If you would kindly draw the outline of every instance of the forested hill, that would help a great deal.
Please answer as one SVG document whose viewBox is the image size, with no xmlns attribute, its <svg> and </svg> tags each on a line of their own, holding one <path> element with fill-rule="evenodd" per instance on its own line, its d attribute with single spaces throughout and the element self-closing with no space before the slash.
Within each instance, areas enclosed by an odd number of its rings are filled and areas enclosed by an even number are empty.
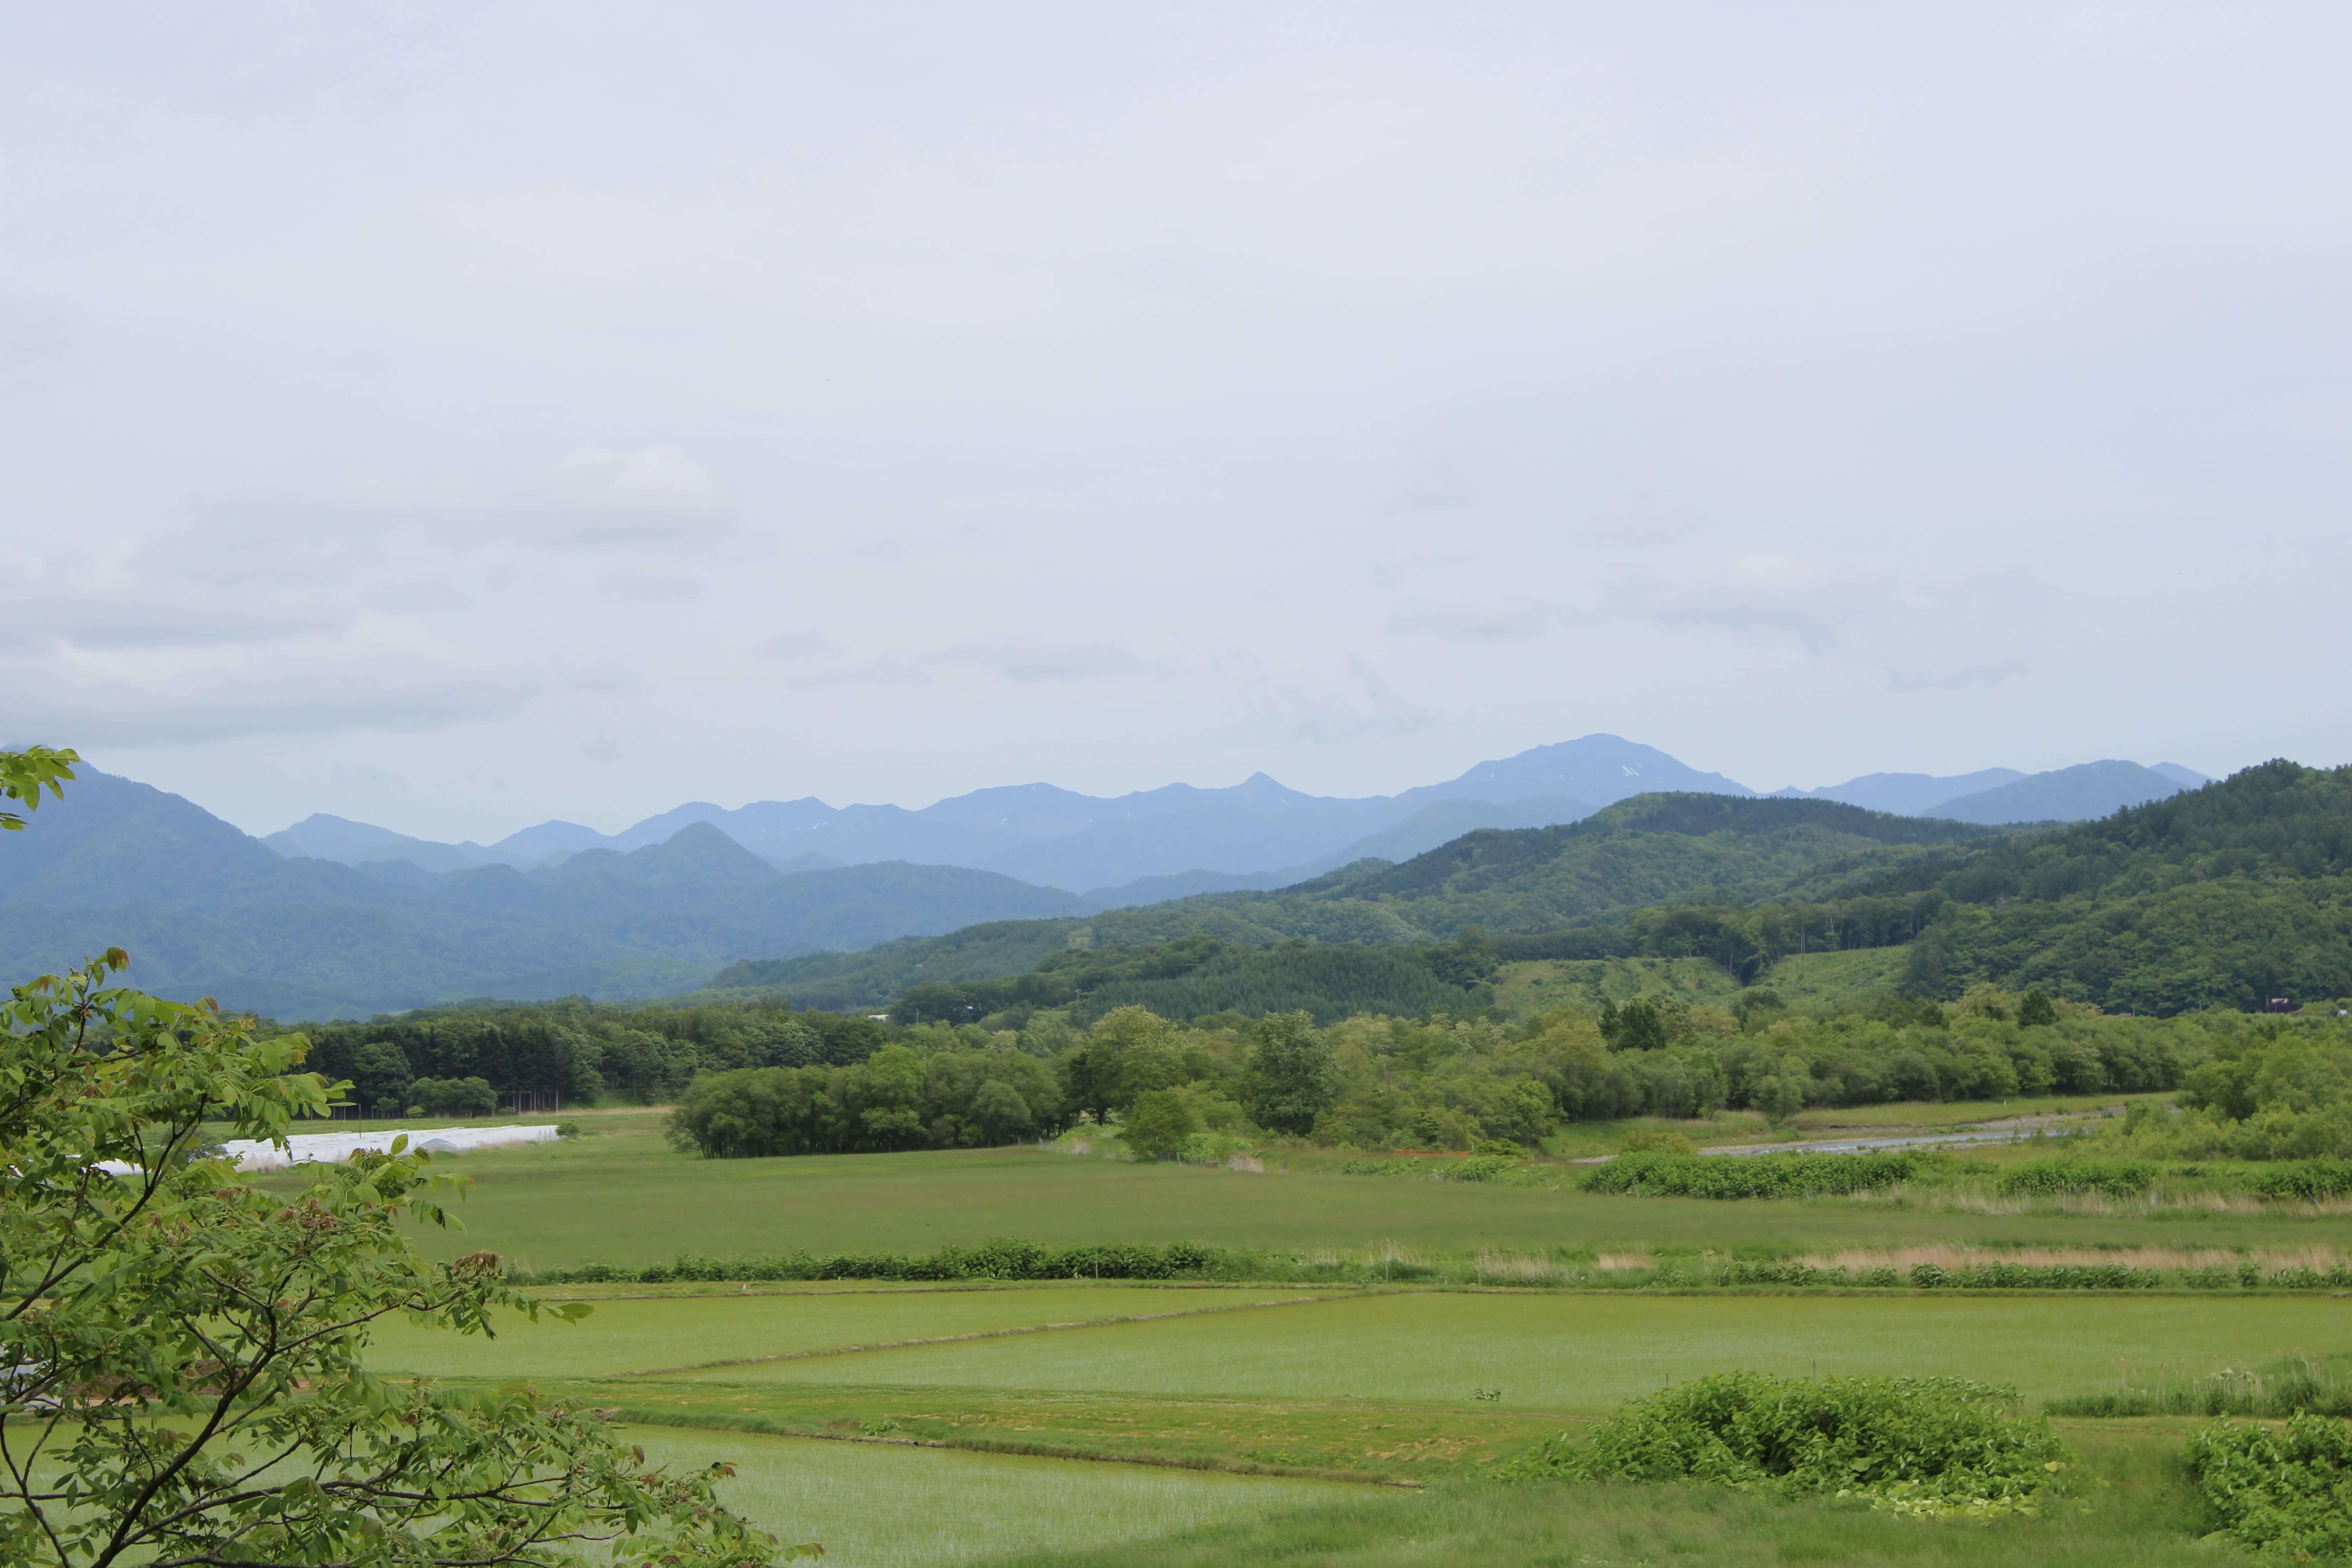
<svg viewBox="0 0 2352 1568">
<path fill-rule="evenodd" d="M 1634 796 L 1572 826 L 1474 832 L 1403 863 L 1363 862 L 1286 889 L 1207 895 L 1067 921 L 1003 923 L 933 938 L 896 942 L 866 952 L 734 964 L 712 981 L 716 989 L 781 987 L 810 1004 L 858 1006 L 885 1005 L 915 984 L 964 982 L 1020 972 L 1073 943 L 1135 948 L 1201 934 L 1244 948 L 1305 937 L 1327 943 L 1415 945 L 1445 941 L 1474 923 L 1493 933 L 1532 933 L 1622 918 L 1655 904 L 1746 902 L 1829 885 L 1941 847 L 1987 838 L 1993 830 L 1940 820 L 1902 817 L 1820 799 L 1745 798 L 1681 793 Z"/>
<path fill-rule="evenodd" d="M 1947 846 L 1989 837 L 1990 829 L 1935 819 L 1900 817 L 1828 801 L 1663 794 L 1633 797 L 1577 823 L 1551 827 L 1475 832 L 1401 864 L 1360 863 L 1288 889 L 1217 895 L 1100 914 L 1091 922 L 1096 941 L 1128 945 L 1199 932 L 1242 943 L 1299 936 L 1331 942 L 1420 942 L 1443 940 L 1475 923 L 1496 934 L 1534 932 L 1600 921 L 1664 902 L 1745 902 L 1797 894 Z"/>
<path fill-rule="evenodd" d="M 1229 947 L 1267 947 L 1291 938 L 1396 946 L 1443 980 L 1465 979 L 1448 938 L 1482 924 L 1496 957 L 1699 956 L 1752 983 L 1785 955 L 1824 949 L 1909 945 L 1908 987 L 1948 999 L 1981 979 L 2149 1014 L 2352 994 L 2352 769 L 2320 770 L 2273 761 L 2203 788 L 2077 826 L 1999 834 L 1958 824 L 1881 816 L 1816 800 L 1743 800 L 1672 795 L 1636 797 L 1573 826 L 1473 834 L 1402 865 L 1365 864 L 1277 893 L 1224 895 L 1073 921 L 1012 923 L 850 954 L 735 966 L 728 984 L 782 985 L 806 1002 L 882 1005 L 917 987 L 1035 973 L 1084 995 L 1087 962 L 1055 956 L 1077 944 L 1120 950 L 1124 965 L 1179 937 L 1213 936 L 1229 949 L 1193 953 L 1181 977 L 1121 973 L 1106 981 L 1211 1007 L 1222 1005 L 1210 981 L 1238 970 Z M 1325 963 L 1298 958 L 1275 966 L 1285 976 Z M 1402 982 L 1384 972 L 1380 987 L 1402 994 Z M 1347 1009 L 1336 993 L 1318 1010 Z"/>
<path fill-rule="evenodd" d="M 1401 864 L 1329 885 L 1347 898 L 1418 900 L 1438 897 L 1475 897 L 1496 889 L 1558 886 L 1572 879 L 1583 912 L 1686 896 L 1691 888 L 1679 870 L 1688 863 L 1659 840 L 1679 837 L 1706 841 L 1716 852 L 1709 869 L 1718 878 L 1744 882 L 1806 873 L 1877 848 L 1964 844 L 1990 837 L 1992 830 L 1951 821 L 1893 816 L 1830 801 L 1757 798 L 1672 793 L 1637 796 L 1575 823 L 1514 831 L 1475 831 Z"/>
<path fill-rule="evenodd" d="M 2274 760 L 2200 790 L 2123 811 L 2103 821 L 1937 855 L 1860 879 L 1853 890 L 1866 898 L 1948 899 L 1913 947 L 1908 981 L 1921 992 L 1943 995 L 1980 978 L 2044 985 L 2059 994 L 2143 1012 L 2169 1013 L 2204 1005 L 2260 1006 L 2268 999 L 2352 996 L 2352 768 L 2319 770 Z"/>
<path fill-rule="evenodd" d="M 2352 876 L 2352 768 L 2319 770 L 2278 759 L 2241 772 L 2221 783 L 2118 812 L 2106 818 L 2028 836 L 1979 840 L 1858 879 L 1852 890 L 1862 893 L 1911 891 L 1933 887 L 1963 902 L 1986 903 L 2006 899 L 2053 900 L 2086 894 L 2145 894 L 2219 879 L 2307 879 Z"/>
</svg>

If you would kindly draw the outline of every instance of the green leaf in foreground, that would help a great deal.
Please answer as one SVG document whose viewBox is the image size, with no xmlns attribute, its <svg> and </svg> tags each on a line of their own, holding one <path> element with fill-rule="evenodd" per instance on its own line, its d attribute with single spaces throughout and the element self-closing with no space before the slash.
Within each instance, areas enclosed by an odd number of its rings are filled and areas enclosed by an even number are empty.
<svg viewBox="0 0 2352 1568">
<path fill-rule="evenodd" d="M 62 784 L 74 779 L 73 766 L 83 761 L 74 750 L 32 746 L 15 751 L 0 751 L 0 800 L 20 801 L 27 813 L 37 809 L 45 786 L 52 797 L 62 798 Z M 0 810 L 0 830 L 23 831 L 26 819 L 13 811 Z"/>
<path fill-rule="evenodd" d="M 1498 1469 L 1507 1479 L 1687 1480 L 1791 1495 L 1823 1494 L 1867 1499 L 1874 1507 L 1926 1517 L 1979 1517 L 2035 1512 L 2074 1457 L 2042 1417 L 2016 1414 L 2014 1391 L 1958 1379 L 1859 1377 L 1807 1381 L 1752 1373 L 1717 1373 L 1628 1403 L 1578 1445 L 1562 1433 Z"/>
</svg>

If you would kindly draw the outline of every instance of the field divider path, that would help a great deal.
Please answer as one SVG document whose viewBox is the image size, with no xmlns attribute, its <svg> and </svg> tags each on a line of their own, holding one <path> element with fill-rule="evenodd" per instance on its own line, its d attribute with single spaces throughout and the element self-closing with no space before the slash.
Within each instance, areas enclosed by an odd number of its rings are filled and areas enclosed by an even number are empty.
<svg viewBox="0 0 2352 1568">
<path fill-rule="evenodd" d="M 765 1365 L 805 1360 L 834 1358 L 860 1353 L 1015 1337 L 1080 1329 L 1131 1324 L 1322 1303 L 1359 1298 L 1363 1292 L 1350 1291 L 1344 1296 L 1318 1295 L 1144 1314 L 1119 1314 L 1098 1318 L 1025 1325 L 954 1334 L 852 1344 L 639 1370 L 614 1374 L 614 1380 L 659 1379 L 681 1373 L 708 1372 L 725 1367 Z"/>
<path fill-rule="evenodd" d="M 681 1421 L 676 1412 L 660 1416 L 621 1406 L 611 1418 L 625 1426 L 656 1426 L 671 1430 L 736 1430 L 800 1439 L 995 1454 L 1013 1457 L 1317 1480 L 1423 1490 L 1428 1482 L 1333 1469 L 1259 1464 L 1246 1459 L 1111 1454 L 1073 1447 L 1008 1443 L 970 1436 L 954 1440 L 823 1431 L 787 1426 L 756 1418 Z"/>
</svg>

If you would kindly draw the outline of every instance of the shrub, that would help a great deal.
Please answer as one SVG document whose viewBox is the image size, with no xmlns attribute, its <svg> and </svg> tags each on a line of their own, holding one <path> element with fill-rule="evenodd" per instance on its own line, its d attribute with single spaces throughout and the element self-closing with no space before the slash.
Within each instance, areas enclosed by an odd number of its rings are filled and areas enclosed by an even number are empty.
<svg viewBox="0 0 2352 1568">
<path fill-rule="evenodd" d="M 1175 1149 L 1174 1157 L 1181 1163 L 1202 1165 L 1222 1165 L 1253 1147 L 1249 1141 L 1233 1134 L 1210 1131 L 1202 1131 L 1189 1133 Z"/>
<path fill-rule="evenodd" d="M 2298 1413 L 2278 1428 L 2221 1420 L 2192 1436 L 2186 1456 L 2219 1531 L 2258 1551 L 2297 1560 L 2340 1560 L 2352 1553 L 2352 1422 Z"/>
<path fill-rule="evenodd" d="M 2100 1161 L 2069 1158 L 2021 1164 L 2006 1171 L 1998 1178 L 1997 1190 L 2004 1195 L 2053 1196 L 2095 1191 L 2111 1197 L 2142 1196 L 2151 1189 L 2159 1172 L 2154 1163 L 2138 1161 Z"/>
<path fill-rule="evenodd" d="M 2161 1281 L 2159 1271 L 2119 1264 L 2070 1264 L 2039 1265 L 1991 1262 L 1949 1271 L 1931 1263 L 1916 1264 L 1910 1271 L 1910 1284 L 1918 1289 L 1949 1288 L 1986 1289 L 2126 1289 L 2156 1288 Z"/>
<path fill-rule="evenodd" d="M 2338 1160 L 2315 1160 L 2295 1163 L 2257 1172 L 2248 1179 L 2249 1191 L 2266 1197 L 2313 1202 L 2352 1194 L 2352 1162 Z"/>
<path fill-rule="evenodd" d="M 2342 1416 L 2352 1414 L 2352 1368 L 2340 1354 L 2315 1362 L 2300 1356 L 2277 1360 L 2261 1370 L 2228 1369 L 2195 1378 L 2161 1378 L 2151 1385 L 2110 1389 L 2050 1400 L 2043 1406 L 2048 1414 L 2060 1416 L 2121 1417 L 2157 1415 L 2246 1416 L 2277 1420 L 2299 1414 Z"/>
<path fill-rule="evenodd" d="M 1908 1179 L 1918 1170 L 1916 1156 L 1900 1152 L 1698 1157 L 1660 1152 L 1623 1153 L 1589 1172 L 1580 1183 L 1586 1191 L 1633 1195 L 1676 1195 L 1725 1199 L 1844 1194 L 1897 1184 Z"/>
<path fill-rule="evenodd" d="M 2072 1457 L 2043 1417 L 2012 1414 L 2015 1392 L 1953 1378 L 1831 1378 L 1814 1382 L 1752 1373 L 1716 1373 L 1627 1404 L 1577 1447 L 1563 1433 L 1502 1468 L 1506 1477 L 1695 1481 L 1798 1494 L 1858 1495 L 1899 1511 L 1924 1514 L 2032 1512 Z"/>
</svg>

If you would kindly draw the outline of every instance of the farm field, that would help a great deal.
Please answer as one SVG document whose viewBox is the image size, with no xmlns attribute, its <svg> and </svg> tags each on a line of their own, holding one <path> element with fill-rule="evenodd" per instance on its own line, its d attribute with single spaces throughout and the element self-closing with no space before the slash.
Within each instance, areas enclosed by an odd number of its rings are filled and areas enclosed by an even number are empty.
<svg viewBox="0 0 2352 1568">
<path fill-rule="evenodd" d="M 959 1563 L 1032 1549 L 1107 1547 L 1332 1502 L 1352 1489 L 1334 1483 L 1220 1474 L 1169 1468 L 1074 1463 L 1017 1457 L 841 1443 L 761 1435 L 646 1428 L 632 1433 L 652 1461 L 687 1469 L 724 1458 L 738 1472 L 722 1493 L 738 1512 L 775 1522 L 790 1541 L 815 1541 L 826 1547 L 826 1563 L 883 1568 Z"/>
<path fill-rule="evenodd" d="M 371 1356 L 379 1372 L 488 1386 L 515 1378 L 604 1412 L 659 1460 L 736 1465 L 722 1495 L 785 1541 L 824 1541 L 830 1563 L 1171 1566 L 1279 1560 L 1339 1564 L 1643 1563 L 2212 1563 L 2233 1554 L 2198 1542 L 2196 1502 L 2178 1457 L 2194 1420 L 2063 1420 L 2082 1482 L 2044 1518 L 1958 1526 L 1686 1487 L 1495 1483 L 1485 1472 L 1554 1433 L 1580 1431 L 1626 1401 L 1711 1372 L 1970 1377 L 2017 1387 L 2030 1410 L 2054 1399 L 2352 1352 L 2352 1312 L 2324 1292 L 1538 1289 L 1186 1282 L 692 1282 L 541 1286 L 535 1296 L 593 1305 L 584 1321 L 510 1320 L 494 1340 L 384 1324 Z M 1339 1173 L 1346 1156 L 1277 1155 L 1269 1173 L 1126 1163 L 1040 1149 L 717 1162 L 683 1157 L 660 1140 L 657 1112 L 598 1115 L 591 1137 L 447 1161 L 474 1182 L 461 1234 L 425 1238 L 441 1254 L 488 1247 L 533 1266 L 835 1250 L 923 1252 L 1011 1233 L 1053 1245 L 1188 1240 L 1274 1251 L 1612 1253 L 1831 1254 L 1859 1249 L 1902 1261 L 1962 1247 L 2139 1257 L 2198 1247 L 2320 1258 L 2352 1244 L 2352 1217 L 2323 1210 L 1978 1213 L 1846 1200 L 1705 1202 Z M 1967 1124 L 2004 1111 L 2096 1109 L 2095 1100 L 1828 1111 L 1807 1132 Z"/>
<path fill-rule="evenodd" d="M 1825 1503 L 1785 1503 L 1684 1488 L 1494 1485 L 1477 1472 L 1549 1432 L 1583 1426 L 1626 1397 L 1715 1369 L 1958 1375 L 2012 1381 L 2033 1401 L 2147 1377 L 2337 1348 L 2346 1333 L 2339 1302 L 2299 1298 L 1664 1296 L 1364 1291 L 1277 1297 L 1231 1288 L 1118 1289 L 1082 1286 L 940 1290 L 903 1288 L 602 1300 L 583 1324 L 545 1324 L 500 1338 L 521 1352 L 494 1371 L 444 1339 L 386 1340 L 380 1363 L 446 1374 L 542 1377 L 542 1391 L 604 1408 L 657 1458 L 738 1466 L 725 1495 L 785 1540 L 821 1540 L 840 1563 L 1198 1563 L 1291 1557 L 1338 1563 L 1669 1560 L 1984 1563 L 2213 1562 L 2188 1531 L 2190 1506 L 2174 1456 L 2193 1421 L 2062 1421 L 2084 1458 L 2079 1503 L 1990 1527 L 1901 1521 Z M 799 1353 L 861 1321 L 972 1334 L 1129 1306 L 1135 1295 L 1231 1303 L 1233 1310 L 917 1346 Z M 730 1352 L 730 1363 L 650 1373 L 680 1351 Z M 531 1346 L 570 1335 L 560 1356 Z M 1420 1494 L 1361 1482 L 1423 1483 Z"/>
<path fill-rule="evenodd" d="M 1284 1300 L 1293 1292 L 1148 1286 L 1051 1285 L 1013 1288 L 846 1289 L 646 1300 L 624 1298 L 595 1301 L 592 1316 L 577 1323 L 546 1317 L 534 1323 L 517 1314 L 493 1338 L 454 1335 L 402 1322 L 382 1326 L 374 1335 L 374 1363 L 383 1371 L 447 1377 L 575 1377 L 635 1373 L 743 1359 L 827 1353 L 859 1347 L 1192 1311 L 1237 1310 L 1263 1300 Z"/>
<path fill-rule="evenodd" d="M 2083 1247 L 2352 1247 L 2352 1215 L 2241 1215 L 2218 1213 L 1975 1214 L 1837 1201 L 1725 1204 L 1696 1199 L 1611 1197 L 1573 1191 L 1337 1174 L 1328 1157 L 1314 1157 L 1322 1171 L 1250 1173 L 1171 1164 L 1134 1164 L 1032 1148 L 711 1162 L 676 1153 L 659 1138 L 657 1116 L 608 1119 L 612 1131 L 560 1144 L 488 1152 L 448 1162 L 476 1184 L 454 1211 L 464 1229 L 420 1231 L 420 1245 L 432 1257 L 494 1250 L 520 1268 L 541 1269 L 598 1261 L 641 1266 L 688 1253 L 721 1258 L 771 1255 L 793 1250 L 920 1253 L 1007 1235 L 1050 1245 L 1185 1241 L 1286 1252 L 1395 1246 L 1433 1251 L 1737 1251 L 1765 1254 L 1921 1244 Z"/>
<path fill-rule="evenodd" d="M 2197 1370 L 2337 1348 L 2347 1327 L 2343 1305 L 2324 1298 L 1930 1297 L 1662 1296 L 1569 1293 L 1362 1292 L 1241 1315 L 1223 1313 L 801 1360 L 717 1367 L 680 1375 L 709 1384 L 825 1383 L 1129 1393 L 1164 1396 L 1289 1399 L 1338 1397 L 1461 1405 L 1477 1389 L 1499 1390 L 1505 1406 L 1599 1415 L 1629 1398 L 1713 1372 L 1747 1369 L 1789 1375 L 1947 1375 L 2011 1384 L 2034 1402 L 2112 1383 L 2130 1365 L 2183 1363 Z"/>
<path fill-rule="evenodd" d="M 2060 1424 L 2078 1450 L 2085 1502 L 2035 1518 L 1981 1524 L 1924 1524 L 1831 1500 L 1784 1501 L 1721 1489 L 1602 1484 L 1534 1487 L 1459 1486 L 1389 1497 L 1356 1488 L 1336 1500 L 1264 1518 L 1233 1520 L 1154 1541 L 1019 1552 L 999 1560 L 1003 1568 L 1217 1568 L 1243 1563 L 1297 1563 L 1322 1568 L 1452 1568 L 1465 1563 L 1512 1568 L 1701 1563 L 1748 1568 L 1801 1563 L 1892 1568 L 2207 1568 L 2252 1559 L 2199 1540 L 2200 1520 L 2173 1458 L 2183 1435 L 2176 1426 Z"/>
</svg>

